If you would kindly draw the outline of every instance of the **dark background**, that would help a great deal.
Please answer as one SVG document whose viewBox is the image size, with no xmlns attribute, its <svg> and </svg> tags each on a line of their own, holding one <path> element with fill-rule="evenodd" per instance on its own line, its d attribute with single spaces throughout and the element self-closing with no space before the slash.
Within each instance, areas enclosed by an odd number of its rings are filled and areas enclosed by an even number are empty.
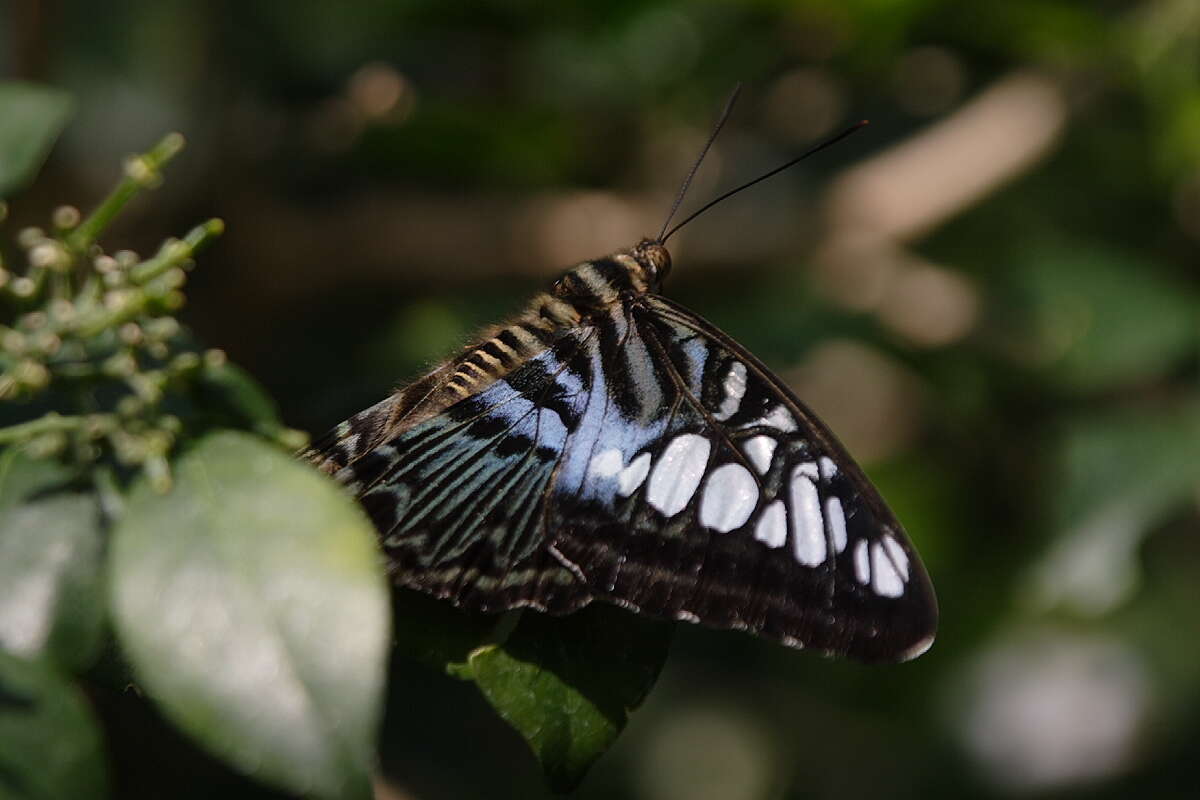
<svg viewBox="0 0 1200 800">
<path fill-rule="evenodd" d="M 179 129 L 191 143 L 157 193 L 139 200 L 105 242 L 145 252 L 208 215 L 222 216 L 229 230 L 193 272 L 185 318 L 207 345 L 221 347 L 272 390 L 288 423 L 316 434 L 379 398 L 482 326 L 512 312 L 559 269 L 653 235 L 732 84 L 746 82 L 738 108 L 691 191 L 690 208 L 862 117 L 872 124 L 843 144 L 712 211 L 671 241 L 676 267 L 666 291 L 720 326 L 773 366 L 846 442 L 906 525 L 938 588 L 943 623 L 935 648 L 913 664 L 868 668 L 684 626 L 660 683 L 612 752 L 597 764 L 579 796 L 711 800 L 909 796 L 1194 797 L 1200 784 L 1200 584 L 1200 390 L 1196 359 L 1200 286 L 1200 5 L 1188 0 L 1105 2 L 905 0 L 536 3 L 375 0 L 347 3 L 15 0 L 0 8 L 0 71 L 72 90 L 78 111 L 37 184 L 12 201 L 10 227 L 43 222 L 55 203 L 94 204 L 117 177 L 120 159 Z M 545 795 L 533 760 L 472 687 L 400 664 L 384 743 L 390 798 L 533 797 Z"/>
</svg>

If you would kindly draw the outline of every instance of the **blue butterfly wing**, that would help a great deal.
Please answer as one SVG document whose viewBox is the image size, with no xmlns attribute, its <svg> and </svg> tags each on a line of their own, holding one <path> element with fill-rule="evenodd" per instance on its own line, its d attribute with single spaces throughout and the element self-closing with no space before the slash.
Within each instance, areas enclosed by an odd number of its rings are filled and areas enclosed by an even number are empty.
<svg viewBox="0 0 1200 800">
<path fill-rule="evenodd" d="M 489 386 L 391 438 L 374 441 L 364 452 L 351 454 L 334 476 L 353 490 L 378 529 L 396 582 L 452 601 L 470 610 L 495 611 L 524 606 L 561 613 L 576 609 L 593 599 L 584 586 L 546 548 L 545 510 L 570 435 L 566 425 L 588 401 L 590 393 L 565 366 L 594 332 L 582 327 L 563 333 L 553 345 Z M 387 427 L 373 422 L 390 415 L 391 398 L 345 422 L 347 431 Z"/>
</svg>

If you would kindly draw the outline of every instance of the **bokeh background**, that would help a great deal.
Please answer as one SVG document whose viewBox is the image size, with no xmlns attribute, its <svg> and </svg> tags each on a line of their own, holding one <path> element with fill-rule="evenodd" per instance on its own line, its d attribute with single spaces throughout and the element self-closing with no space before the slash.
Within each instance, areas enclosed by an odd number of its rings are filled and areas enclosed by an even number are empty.
<svg viewBox="0 0 1200 800">
<path fill-rule="evenodd" d="M 379 398 L 484 325 L 512 312 L 558 270 L 654 233 L 732 84 L 747 85 L 733 117 L 691 191 L 690 208 L 862 117 L 872 124 L 843 144 L 715 209 L 676 236 L 669 294 L 718 324 L 777 370 L 832 426 L 875 480 L 922 552 L 941 599 L 942 629 L 934 649 L 913 664 L 869 668 L 793 652 L 739 635 L 682 628 L 658 687 L 581 789 L 579 797 L 715 800 L 869 797 L 1196 797 L 1200 751 L 1200 372 L 1197 367 L 1200 233 L 1200 5 L 1191 0 L 840 0 L 509 2 L 498 0 L 359 0 L 341 3 L 156 0 L 11 0 L 0 9 L 0 71 L 73 91 L 77 111 L 37 184 L 13 201 L 9 229 L 43 221 L 56 203 L 93 204 L 116 178 L 121 157 L 179 129 L 191 142 L 161 190 L 137 203 L 106 243 L 146 250 L 210 214 L 225 218 L 229 231 L 192 274 L 186 318 L 207 345 L 223 348 L 272 390 L 289 424 L 317 433 Z M 545 797 L 534 760 L 471 687 L 398 662 L 383 745 L 387 798 Z M 117 757 L 124 796 L 187 796 L 216 766 L 172 753 L 172 739 L 147 711 Z M 225 797 L 276 796 L 229 777 Z"/>
</svg>

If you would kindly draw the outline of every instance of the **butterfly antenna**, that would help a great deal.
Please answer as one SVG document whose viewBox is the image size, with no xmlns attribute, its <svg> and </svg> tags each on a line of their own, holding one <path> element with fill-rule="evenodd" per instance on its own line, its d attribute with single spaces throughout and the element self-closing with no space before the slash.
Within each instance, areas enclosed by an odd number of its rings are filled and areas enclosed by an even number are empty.
<svg viewBox="0 0 1200 800">
<path fill-rule="evenodd" d="M 658 240 L 660 244 L 664 243 L 676 232 L 690 222 L 716 205 L 734 195 L 787 169 L 805 159 L 829 147 L 869 124 L 867 120 L 862 120 L 830 138 L 812 147 L 800 155 L 756 178 L 724 193 L 707 203 L 660 236 Z M 687 178 L 690 182 L 691 175 Z"/>
<path fill-rule="evenodd" d="M 694 177 L 712 145 L 726 122 L 740 93 L 742 85 L 739 81 L 734 87 L 714 127 L 700 153 L 680 187 L 673 204 L 660 232 L 657 242 L 661 243 L 665 241 L 664 234 L 672 219 L 678 210 Z"/>
</svg>

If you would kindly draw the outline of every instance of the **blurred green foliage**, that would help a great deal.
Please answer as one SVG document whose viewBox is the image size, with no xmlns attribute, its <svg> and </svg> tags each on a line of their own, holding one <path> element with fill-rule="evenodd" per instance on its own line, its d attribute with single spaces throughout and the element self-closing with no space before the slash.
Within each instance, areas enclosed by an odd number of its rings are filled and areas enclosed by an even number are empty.
<svg viewBox="0 0 1200 800">
<path fill-rule="evenodd" d="M 6 82 L 0 89 L 0 107 L 6 108 L 7 122 L 0 130 L 0 200 L 11 195 L 25 183 L 40 166 L 68 118 L 72 104 L 66 92 L 21 82 Z"/>
<path fill-rule="evenodd" d="M 0 12 L 0 64 L 9 74 L 71 91 L 78 113 L 34 188 L 11 197 L 9 226 L 30 225 L 51 198 L 98 199 L 108 178 L 94 172 L 168 129 L 184 129 L 195 146 L 170 193 L 114 229 L 114 239 L 138 247 L 207 214 L 225 217 L 231 229 L 192 283 L 185 317 L 205 342 L 224 348 L 270 390 L 288 424 L 318 432 L 365 406 L 484 325 L 514 310 L 556 267 L 629 244 L 624 217 L 573 211 L 582 198 L 600 198 L 652 233 L 721 99 L 737 79 L 749 88 L 690 202 L 776 164 L 823 132 L 865 116 L 873 125 L 840 148 L 721 207 L 680 233 L 669 294 L 710 318 L 795 383 L 857 452 L 923 553 L 942 603 L 942 631 L 932 651 L 911 665 L 872 668 L 829 662 L 741 637 L 681 627 L 660 685 L 580 791 L 584 797 L 1007 796 L 1191 796 L 1200 730 L 1200 633 L 1196 610 L 1200 557 L 1196 504 L 1200 194 L 1200 6 L 1190 0 L 666 2 L 503 3 L 370 0 L 353 4 L 118 1 L 106 4 L 14 2 Z M 972 324 L 936 342 L 909 335 L 890 296 L 864 302 L 873 284 L 846 268 L 834 292 L 822 263 L 828 188 L 845 170 L 962 117 L 977 98 L 1015 74 L 1033 74 L 1055 88 L 1064 122 L 1047 147 L 899 246 L 907 273 L 968 287 Z M 417 798 L 533 796 L 546 792 L 523 744 L 469 688 L 398 653 L 380 753 L 387 782 Z M 172 776 L 220 773 L 159 732 L 161 721 L 142 719 L 143 749 L 118 755 L 125 796 L 143 796 Z M 945 176 L 937 150 L 917 170 L 947 184 L 980 172 L 1033 122 L 1014 107 L 1005 140 L 972 139 L 976 168 Z M 898 394 L 862 361 L 819 359 L 849 341 L 915 388 Z M 853 433 L 871 412 L 898 433 L 886 448 Z M 934 291 L 914 291 L 917 322 L 946 313 Z M 861 397 L 892 398 L 875 411 L 838 418 Z M 1079 659 L 1027 642 L 1047 634 Z M 270 796 L 267 790 L 237 782 L 239 796 Z M 1025 682 L 995 680 L 995 663 Z M 100 697 L 100 716 L 121 717 Z"/>
</svg>

